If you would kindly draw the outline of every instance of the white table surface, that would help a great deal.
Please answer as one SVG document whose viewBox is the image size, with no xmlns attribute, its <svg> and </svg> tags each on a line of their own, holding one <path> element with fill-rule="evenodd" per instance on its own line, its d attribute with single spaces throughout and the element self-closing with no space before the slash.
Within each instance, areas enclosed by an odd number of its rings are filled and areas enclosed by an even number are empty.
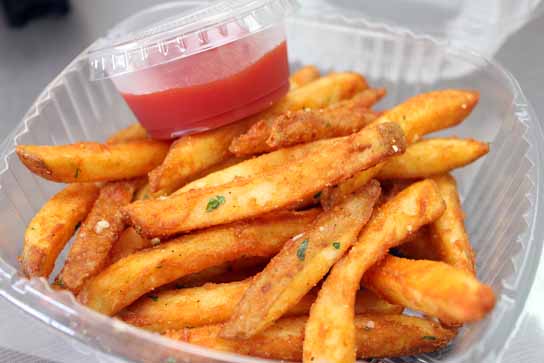
<svg viewBox="0 0 544 363">
<path fill-rule="evenodd" d="M 41 20 L 24 29 L 18 30 L 8 29 L 0 18 L 0 107 L 2 114 L 0 121 L 0 137 L 5 136 L 19 121 L 26 110 L 40 91 L 64 66 L 94 39 L 128 14 L 158 2 L 151 0 L 72 0 L 73 10 L 68 18 L 57 20 L 51 19 Z M 32 363 L 53 361 L 71 363 L 75 362 L 92 363 L 97 361 L 86 348 L 75 342 L 67 344 L 56 332 L 30 317 L 0 298 L 0 362 Z M 497 59 L 516 76 L 539 115 L 544 115 L 544 42 L 542 38 L 544 31 L 544 16 L 532 21 L 508 39 L 496 55 Z M 505 348 L 502 362 L 514 362 L 535 363 L 544 361 L 544 262 L 541 257 L 541 264 L 533 287 L 521 318 Z"/>
</svg>

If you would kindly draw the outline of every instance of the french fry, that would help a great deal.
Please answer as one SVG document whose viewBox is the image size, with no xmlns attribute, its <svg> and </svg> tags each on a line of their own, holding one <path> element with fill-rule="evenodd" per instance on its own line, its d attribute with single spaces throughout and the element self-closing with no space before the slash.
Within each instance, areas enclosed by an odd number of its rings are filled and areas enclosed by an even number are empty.
<svg viewBox="0 0 544 363">
<path fill-rule="evenodd" d="M 225 322 L 231 317 L 236 306 L 251 283 L 251 278 L 246 280 L 219 284 L 209 283 L 199 287 L 162 291 L 149 296 L 145 296 L 119 313 L 117 317 L 128 323 L 151 331 L 162 332 L 173 329 L 181 329 L 187 327 L 194 327 Z M 390 304 L 368 290 L 362 290 L 357 293 L 355 308 L 356 314 L 374 313 L 379 314 L 397 314 L 403 311 L 401 306 Z M 284 316 L 299 316 L 308 314 L 312 303 L 315 301 L 316 295 L 315 291 L 310 291 L 299 302 L 286 312 Z"/>
<path fill-rule="evenodd" d="M 105 265 L 108 266 L 118 261 L 123 258 L 128 256 L 136 252 L 149 247 L 152 245 L 150 240 L 144 238 L 139 235 L 132 227 L 128 227 L 122 232 L 121 232 L 119 237 L 113 244 L 110 251 L 108 261 Z"/>
<path fill-rule="evenodd" d="M 281 250 L 270 262 L 261 273 L 256 276 L 238 304 L 231 318 L 225 325 L 221 333 L 223 337 L 248 339 L 269 326 L 291 308 L 314 286 L 320 281 L 334 263 L 346 252 L 357 237 L 358 233 L 371 216 L 373 207 L 380 194 L 379 182 L 372 181 L 359 192 L 349 197 L 329 211 L 322 214 L 301 234 L 294 237 L 285 244 Z"/>
<path fill-rule="evenodd" d="M 151 140 L 142 140 L 119 144 L 103 144 L 87 142 L 75 144 L 51 146 L 29 145 L 19 145 L 16 149 L 17 154 L 22 163 L 33 173 L 51 181 L 68 183 L 106 181 L 114 181 L 142 176 L 162 162 L 168 150 L 168 143 Z"/>
<path fill-rule="evenodd" d="M 400 245 L 395 248 L 396 252 L 403 257 L 411 259 L 422 260 L 428 260 L 439 261 L 440 258 L 430 238 L 430 232 L 426 225 L 413 234 Z"/>
<path fill-rule="evenodd" d="M 441 327 L 438 323 L 420 318 L 401 315 L 389 315 L 367 314 L 356 316 L 354 320 L 356 328 L 355 345 L 357 357 L 362 358 L 394 357 L 412 355 L 434 351 L 446 345 L 455 335 L 455 331 Z M 265 358 L 289 361 L 301 361 L 304 336 L 304 330 L 307 317 L 299 317 L 283 318 L 261 333 L 247 340 L 222 339 L 218 333 L 223 329 L 221 324 L 190 329 L 174 330 L 167 332 L 166 336 L 175 339 L 217 350 Z"/>
<path fill-rule="evenodd" d="M 361 75 L 354 73 L 337 73 L 331 74 L 312 82 L 308 85 L 292 92 L 293 96 L 291 99 L 285 99 L 278 104 L 277 112 L 264 115 L 254 121 L 256 122 L 247 132 L 233 140 L 229 148 L 234 155 L 241 156 L 258 154 L 267 150 L 266 141 L 270 135 L 270 127 L 274 117 L 289 111 L 294 112 L 300 110 L 324 108 L 335 103 L 352 97 L 356 94 L 368 88 L 366 81 Z M 288 105 L 281 106 L 285 101 Z"/>
<path fill-rule="evenodd" d="M 159 244 L 153 248 L 137 252 L 118 261 L 104 270 L 85 285 L 78 297 L 82 303 L 97 311 L 110 316 L 127 306 L 148 292 L 182 277 L 244 256 L 270 256 L 278 252 L 288 238 L 300 232 L 319 214 L 319 210 L 311 210 L 303 212 L 282 212 L 255 220 L 217 227 L 182 236 L 171 241 Z"/>
<path fill-rule="evenodd" d="M 291 75 L 289 79 L 290 85 L 290 89 L 293 90 L 301 87 L 313 81 L 314 81 L 320 77 L 320 72 L 318 68 L 313 65 L 309 65 L 303 67 L 299 69 Z"/>
<path fill-rule="evenodd" d="M 123 230 L 125 226 L 122 216 L 119 212 L 120 207 L 129 203 L 139 182 L 133 179 L 132 181 L 113 182 L 107 184 L 101 188 L 99 195 L 87 217 L 82 223 L 69 252 L 63 268 L 56 280 L 56 284 L 75 293 L 79 292 L 84 282 L 98 273 L 106 265 L 111 248 Z"/>
<path fill-rule="evenodd" d="M 32 219 L 25 232 L 23 252 L 20 258 L 21 267 L 27 277 L 49 277 L 54 267 L 56 259 L 77 228 L 78 224 L 86 217 L 98 196 L 99 188 L 94 184 L 73 184 L 63 189 L 49 200 Z"/>
<path fill-rule="evenodd" d="M 293 112 L 289 111 L 270 120 L 262 120 L 252 126 L 249 131 L 233 141 L 237 151 L 237 156 L 244 156 L 276 150 L 280 148 L 313 141 L 323 139 L 348 135 L 358 131 L 365 126 L 369 124 L 377 118 L 377 114 L 367 108 L 385 95 L 385 89 L 367 89 L 356 95 L 351 99 L 338 102 L 325 108 L 315 109 L 306 109 Z"/>
<path fill-rule="evenodd" d="M 433 179 L 437 184 L 442 196 L 446 203 L 446 212 L 430 226 L 432 244 L 437 252 L 439 259 L 455 267 L 475 275 L 475 260 L 474 253 L 467 234 L 464 227 L 464 215 L 459 198 L 455 179 L 450 174 L 445 174 L 434 177 Z"/>
<path fill-rule="evenodd" d="M 355 294 L 359 289 L 361 277 L 370 267 L 385 256 L 389 249 L 396 246 L 421 227 L 435 220 L 444 212 L 445 204 L 435 183 L 429 179 L 414 184 L 403 190 L 395 197 L 381 206 L 363 229 L 352 249 L 332 269 L 319 292 L 317 300 L 312 306 L 305 334 L 304 349 L 304 362 L 321 361 L 346 363 L 355 361 L 355 328 L 353 323 Z"/>
<path fill-rule="evenodd" d="M 421 94 L 411 98 L 388 111 L 378 118 L 374 123 L 393 122 L 399 124 L 403 130 L 408 144 L 418 141 L 424 135 L 454 126 L 462 122 L 473 110 L 479 100 L 479 93 L 475 91 L 448 89 Z M 382 165 L 378 165 L 372 169 L 359 172 L 351 178 L 334 188 L 330 188 L 322 192 L 321 203 L 325 209 L 334 204 L 336 200 L 358 189 L 372 179 L 376 177 L 381 169 Z"/>
<path fill-rule="evenodd" d="M 472 322 L 482 319 L 494 307 L 495 297 L 492 289 L 481 283 L 469 272 L 461 270 L 442 262 L 422 260 L 409 260 L 388 255 L 384 260 L 372 267 L 364 276 L 363 281 L 366 286 L 389 301 L 446 321 L 464 322 Z"/>
<path fill-rule="evenodd" d="M 368 127 L 353 135 L 341 138 L 316 141 L 307 147 L 316 149 L 316 153 L 310 153 L 288 164 L 264 174 L 234 181 L 225 185 L 182 193 L 160 200 L 137 201 L 123 209 L 135 227 L 145 236 L 149 237 L 170 235 L 181 232 L 253 217 L 294 204 L 313 195 L 327 186 L 348 178 L 358 171 L 371 167 L 386 158 L 404 151 L 404 140 L 402 132 L 397 125 L 390 123 Z"/>
<path fill-rule="evenodd" d="M 424 178 L 439 174 L 446 173 L 452 170 L 469 164 L 486 154 L 489 150 L 489 144 L 470 139 L 446 138 L 433 138 L 415 143 L 408 146 L 404 154 L 395 157 L 388 160 L 383 165 L 378 175 L 379 180 L 388 179 L 403 179 Z"/>
<path fill-rule="evenodd" d="M 106 143 L 111 144 L 125 143 L 138 140 L 146 139 L 150 138 L 147 132 L 139 123 L 134 123 L 125 128 L 118 131 L 111 136 L 107 139 Z"/>
<path fill-rule="evenodd" d="M 324 107 L 334 102 L 350 97 L 355 93 L 367 87 L 366 82 L 362 76 L 352 73 L 344 73 L 325 77 L 305 86 L 289 92 L 284 98 L 267 110 L 238 122 L 221 128 L 183 137 L 174 142 L 164 162 L 149 174 L 151 189 L 154 194 L 168 195 L 181 187 L 203 171 L 216 164 L 232 156 L 228 149 L 233 139 L 246 131 L 253 123 L 282 113 L 290 110 L 294 111 L 310 107 Z"/>
</svg>

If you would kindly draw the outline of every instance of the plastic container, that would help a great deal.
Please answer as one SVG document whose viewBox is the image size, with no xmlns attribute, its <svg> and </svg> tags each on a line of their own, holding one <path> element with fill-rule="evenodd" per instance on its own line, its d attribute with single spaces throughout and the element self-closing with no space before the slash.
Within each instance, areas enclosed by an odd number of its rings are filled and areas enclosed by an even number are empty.
<svg viewBox="0 0 544 363">
<path fill-rule="evenodd" d="M 287 50 L 284 27 L 284 18 L 296 5 L 295 0 L 224 0 L 209 6 L 203 6 L 191 11 L 167 5 L 156 6 L 136 14 L 115 28 L 89 52 L 92 80 L 111 79 L 139 121 L 154 138 L 167 139 L 218 127 L 236 121 L 265 109 L 284 95 L 289 89 L 289 75 Z"/>
<path fill-rule="evenodd" d="M 290 58 L 293 66 L 315 64 L 323 70 L 352 70 L 364 73 L 371 85 L 387 87 L 389 94 L 380 106 L 386 109 L 420 92 L 446 87 L 473 88 L 481 91 L 481 102 L 468 120 L 445 134 L 491 141 L 491 151 L 484 159 L 457 172 L 467 218 L 467 228 L 476 251 L 479 279 L 492 286 L 498 298 L 494 311 L 483 321 L 466 326 L 448 349 L 435 354 L 391 360 L 397 362 L 501 362 L 501 354 L 516 326 L 534 279 L 544 240 L 542 191 L 544 184 L 543 135 L 540 123 L 515 79 L 498 64 L 468 50 L 402 29 L 333 13 L 319 14 L 304 11 L 287 20 Z M 108 355 L 134 361 L 152 362 L 262 362 L 266 360 L 223 353 L 169 340 L 98 314 L 76 303 L 70 294 L 51 290 L 44 279 L 27 280 L 18 273 L 17 257 L 20 252 L 25 226 L 38 209 L 60 186 L 32 175 L 19 162 L 14 152 L 15 144 L 60 144 L 83 140 L 103 140 L 112 132 L 136 120 L 111 82 L 89 82 L 89 68 L 83 53 L 51 83 L 35 102 L 20 125 L 7 140 L 2 150 L 2 163 L 0 176 L 0 295 L 51 327 L 88 346 L 101 362 L 110 362 Z M 453 76 L 450 69 L 465 68 L 469 73 Z M 180 2 L 179 9 L 201 4 L 197 2 Z"/>
</svg>

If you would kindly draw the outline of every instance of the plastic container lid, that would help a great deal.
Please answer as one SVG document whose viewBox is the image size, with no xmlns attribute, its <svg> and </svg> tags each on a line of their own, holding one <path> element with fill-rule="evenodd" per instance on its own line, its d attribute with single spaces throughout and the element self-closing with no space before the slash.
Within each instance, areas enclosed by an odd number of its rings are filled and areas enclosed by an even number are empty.
<svg viewBox="0 0 544 363">
<path fill-rule="evenodd" d="M 296 0 L 224 0 L 190 11 L 172 15 L 172 11 L 178 10 L 171 4 L 162 5 L 145 10 L 155 15 L 148 17 L 143 17 L 139 14 L 134 15 L 115 28 L 106 38 L 102 39 L 90 50 L 88 55 L 91 68 L 91 80 L 98 80 L 117 76 L 163 64 L 217 47 L 263 30 L 277 23 L 298 6 Z"/>
</svg>

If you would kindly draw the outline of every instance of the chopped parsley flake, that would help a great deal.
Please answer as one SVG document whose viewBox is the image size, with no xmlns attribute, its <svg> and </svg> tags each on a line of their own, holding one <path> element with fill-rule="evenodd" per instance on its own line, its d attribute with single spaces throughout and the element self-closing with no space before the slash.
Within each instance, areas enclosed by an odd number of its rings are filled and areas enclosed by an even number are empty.
<svg viewBox="0 0 544 363">
<path fill-rule="evenodd" d="M 436 337 L 434 336 L 423 336 L 422 339 L 426 340 L 430 340 L 432 341 L 436 340 Z"/>
<path fill-rule="evenodd" d="M 148 295 L 148 297 L 152 300 L 156 302 L 157 300 L 158 302 L 159 297 L 156 295 Z"/>
<path fill-rule="evenodd" d="M 163 362 L 168 363 L 175 363 L 177 362 L 175 358 L 171 357 L 169 357 Z"/>
<path fill-rule="evenodd" d="M 64 288 L 65 286 L 65 285 L 62 279 L 61 278 L 57 278 L 53 283 L 53 285 L 60 286 L 58 287 Z"/>
<path fill-rule="evenodd" d="M 308 239 L 306 239 L 302 241 L 297 251 L 297 255 L 298 259 L 302 261 L 305 259 L 305 255 L 308 245 Z"/>
<path fill-rule="evenodd" d="M 325 127 L 329 128 L 333 126 L 331 124 L 330 122 L 326 122 L 325 125 Z"/>
<path fill-rule="evenodd" d="M 206 210 L 208 212 L 210 212 L 216 209 L 221 205 L 225 203 L 225 197 L 220 195 L 218 195 L 214 198 L 210 198 L 207 205 Z"/>
<path fill-rule="evenodd" d="M 340 242 L 339 242 L 333 242 L 332 245 L 334 248 L 338 250 L 339 248 L 340 250 L 341 244 Z"/>
<path fill-rule="evenodd" d="M 76 167 L 75 173 L 74 177 L 77 178 L 79 177 L 80 169 L 79 167 Z"/>
<path fill-rule="evenodd" d="M 314 194 L 313 198 L 315 199 L 319 199 L 321 197 L 321 193 L 323 192 L 319 191 L 321 192 L 316 192 L 318 193 Z"/>
</svg>

